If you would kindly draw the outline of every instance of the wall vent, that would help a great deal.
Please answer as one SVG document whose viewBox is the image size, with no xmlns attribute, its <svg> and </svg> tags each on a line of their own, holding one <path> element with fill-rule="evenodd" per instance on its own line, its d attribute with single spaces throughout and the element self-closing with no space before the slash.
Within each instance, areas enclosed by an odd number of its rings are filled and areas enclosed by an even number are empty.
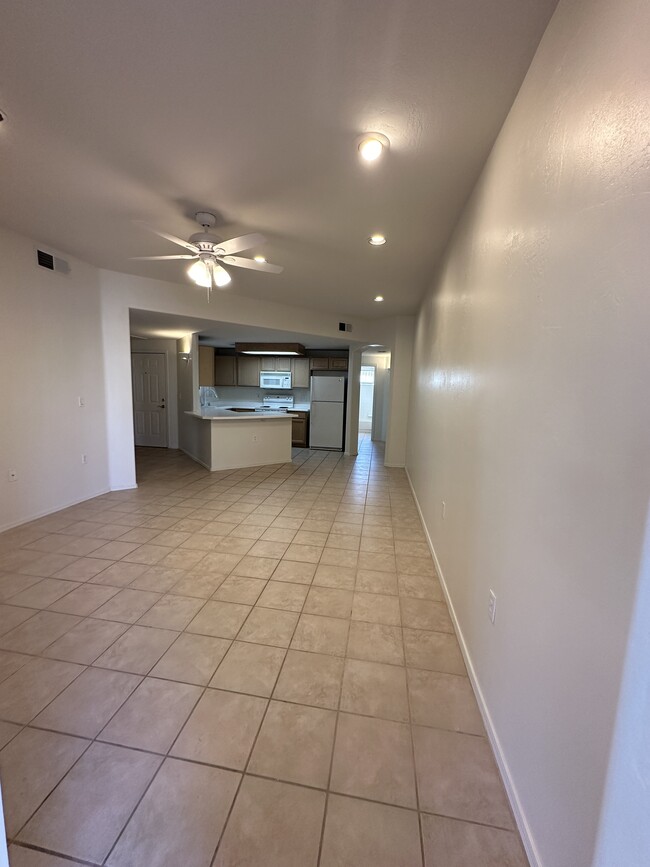
<svg viewBox="0 0 650 867">
<path fill-rule="evenodd" d="M 351 332 L 352 330 L 352 325 L 348 323 L 343 322 L 339 322 L 338 330 L 340 331 Z"/>
<path fill-rule="evenodd" d="M 55 271 L 66 274 L 70 272 L 70 267 L 67 261 L 55 256 L 52 254 L 39 249 L 37 249 L 37 259 L 38 265 L 49 270 Z"/>
</svg>

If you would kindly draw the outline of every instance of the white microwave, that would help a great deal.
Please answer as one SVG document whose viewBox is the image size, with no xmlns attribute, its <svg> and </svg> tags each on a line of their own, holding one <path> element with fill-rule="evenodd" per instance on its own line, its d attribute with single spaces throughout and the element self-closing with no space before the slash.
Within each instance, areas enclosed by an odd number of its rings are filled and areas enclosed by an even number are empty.
<svg viewBox="0 0 650 867">
<path fill-rule="evenodd" d="M 291 371 L 285 371 L 281 372 L 277 371 L 260 371 L 260 388 L 277 389 L 291 389 Z"/>
</svg>

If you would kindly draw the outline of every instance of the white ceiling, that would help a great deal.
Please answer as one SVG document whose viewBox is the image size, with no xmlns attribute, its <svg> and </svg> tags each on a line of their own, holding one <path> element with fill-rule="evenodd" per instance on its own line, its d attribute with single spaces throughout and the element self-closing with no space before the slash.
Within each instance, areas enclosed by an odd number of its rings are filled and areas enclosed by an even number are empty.
<svg viewBox="0 0 650 867">
<path fill-rule="evenodd" d="M 180 250 L 131 223 L 139 218 L 185 238 L 196 228 L 189 218 L 197 209 L 219 212 L 222 238 L 259 230 L 269 238 L 263 254 L 286 269 L 280 277 L 233 269 L 232 290 L 243 295 L 361 316 L 413 313 L 524 76 L 556 0 L 245 0 L 116 0 L 80 3 L 76 0 L 4 0 L 0 14 L 0 106 L 9 118 L 0 127 L 0 222 L 59 250 L 108 269 L 184 282 L 184 263 L 135 263 L 129 256 L 171 254 Z M 388 135 L 392 148 L 380 165 L 361 166 L 355 151 L 355 136 L 370 129 Z M 389 237 L 386 247 L 370 248 L 365 238 L 378 229 Z M 383 306 L 372 302 L 377 292 L 386 296 Z"/>
</svg>

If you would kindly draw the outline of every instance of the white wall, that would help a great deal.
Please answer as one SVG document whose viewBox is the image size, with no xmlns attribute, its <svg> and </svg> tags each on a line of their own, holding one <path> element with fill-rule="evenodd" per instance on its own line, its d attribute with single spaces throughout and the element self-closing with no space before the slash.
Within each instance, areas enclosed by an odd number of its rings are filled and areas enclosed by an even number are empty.
<svg viewBox="0 0 650 867">
<path fill-rule="evenodd" d="M 388 343 L 391 353 L 391 368 L 389 390 L 389 411 L 386 435 L 385 465 L 401 467 L 405 465 L 409 416 L 409 400 L 415 319 L 409 316 L 398 316 L 393 319 L 394 331 L 392 340 Z"/>
<path fill-rule="evenodd" d="M 50 272 L 36 264 L 36 242 L 0 228 L 0 366 L 2 370 L 0 429 L 0 531 L 108 490 L 106 426 L 99 283 L 96 269 L 66 255 L 71 273 Z M 16 470 L 18 481 L 8 482 L 8 470 Z M 81 455 L 88 455 L 88 463 L 82 466 Z M 79 408 L 79 396 L 86 404 Z"/>
<path fill-rule="evenodd" d="M 492 734 L 513 795 L 532 858 L 547 867 L 588 867 L 592 861 L 643 541 L 650 478 L 649 323 L 648 127 L 647 4 L 636 0 L 561 0 L 450 245 L 439 275 L 423 303 L 417 323 L 407 465 L 440 564 Z M 497 593 L 497 620 L 493 627 L 486 616 L 489 587 Z M 624 858 L 607 866 L 634 864 Z"/>
</svg>

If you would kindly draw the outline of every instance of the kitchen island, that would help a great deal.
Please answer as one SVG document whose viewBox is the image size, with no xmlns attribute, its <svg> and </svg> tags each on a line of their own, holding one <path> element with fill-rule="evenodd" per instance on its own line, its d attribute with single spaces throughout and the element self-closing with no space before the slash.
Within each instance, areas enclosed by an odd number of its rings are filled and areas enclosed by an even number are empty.
<svg viewBox="0 0 650 867">
<path fill-rule="evenodd" d="M 184 412 L 187 417 L 187 442 L 190 448 L 185 449 L 189 455 L 211 471 L 226 470 L 291 462 L 292 417 L 285 412 L 244 412 L 222 407 L 206 407 L 200 412 Z"/>
</svg>

